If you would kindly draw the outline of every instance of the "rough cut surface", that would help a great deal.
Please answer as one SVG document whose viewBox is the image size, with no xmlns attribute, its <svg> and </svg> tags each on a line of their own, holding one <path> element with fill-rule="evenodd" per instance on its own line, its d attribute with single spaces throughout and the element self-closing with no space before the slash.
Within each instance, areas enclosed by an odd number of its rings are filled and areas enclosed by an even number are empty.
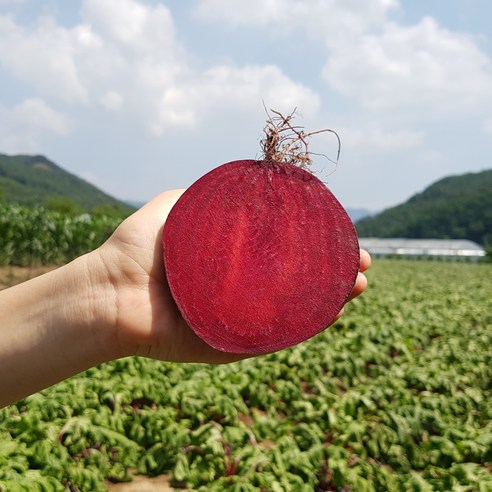
<svg viewBox="0 0 492 492">
<path fill-rule="evenodd" d="M 345 303 L 354 285 L 359 267 L 359 246 L 354 226 L 342 206 L 324 184 L 312 174 L 292 165 L 266 161 L 244 160 L 225 164 L 204 175 L 182 195 L 171 211 L 164 226 L 163 239 L 164 259 L 168 282 L 173 296 L 184 318 L 195 333 L 216 349 L 238 353 L 265 353 L 295 345 L 315 335 L 329 326 Z"/>
</svg>

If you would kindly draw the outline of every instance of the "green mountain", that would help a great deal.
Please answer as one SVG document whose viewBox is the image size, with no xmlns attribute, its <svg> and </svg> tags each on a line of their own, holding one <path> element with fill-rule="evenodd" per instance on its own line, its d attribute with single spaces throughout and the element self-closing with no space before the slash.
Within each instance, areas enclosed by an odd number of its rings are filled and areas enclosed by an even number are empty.
<svg viewBox="0 0 492 492">
<path fill-rule="evenodd" d="M 91 211 L 98 208 L 104 208 L 123 214 L 127 214 L 134 210 L 131 206 L 110 196 L 84 180 L 66 171 L 42 155 L 20 155 L 10 156 L 0 153 L 0 200 L 6 203 L 14 203 L 28 206 L 57 204 L 68 203 L 83 211 Z"/>
<path fill-rule="evenodd" d="M 360 237 L 384 237 L 468 239 L 485 246 L 492 246 L 492 170 L 486 170 L 481 172 L 447 177 L 436 182 L 422 192 L 411 197 L 407 202 L 384 211 L 374 216 L 360 220 L 356 224 L 356 228 Z"/>
</svg>

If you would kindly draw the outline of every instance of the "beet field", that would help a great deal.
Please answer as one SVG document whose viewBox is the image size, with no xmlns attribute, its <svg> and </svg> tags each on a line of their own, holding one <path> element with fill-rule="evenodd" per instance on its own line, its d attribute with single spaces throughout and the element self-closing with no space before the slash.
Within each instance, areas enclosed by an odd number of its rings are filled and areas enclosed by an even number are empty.
<svg viewBox="0 0 492 492">
<path fill-rule="evenodd" d="M 138 475 L 165 477 L 165 489 L 244 492 L 381 491 L 492 491 L 492 265 L 478 264 L 376 260 L 368 273 L 370 285 L 365 295 L 351 303 L 343 319 L 319 336 L 292 349 L 226 366 L 178 365 L 137 358 L 123 359 L 97 367 L 0 411 L 0 490 L 7 492 L 28 491 L 99 491 L 120 489 L 113 484 L 127 481 Z"/>
</svg>

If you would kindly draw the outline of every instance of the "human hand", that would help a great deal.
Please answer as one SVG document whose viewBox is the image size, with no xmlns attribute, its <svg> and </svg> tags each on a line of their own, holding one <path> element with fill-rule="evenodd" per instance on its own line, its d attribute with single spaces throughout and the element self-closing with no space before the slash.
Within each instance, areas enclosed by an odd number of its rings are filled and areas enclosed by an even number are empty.
<svg viewBox="0 0 492 492">
<path fill-rule="evenodd" d="M 0 378 L 0 408 L 98 364 L 129 355 L 140 355 L 168 361 L 222 363 L 239 360 L 249 355 L 225 353 L 214 349 L 199 338 L 183 319 L 170 293 L 163 265 L 161 238 L 163 225 L 172 207 L 184 190 L 176 190 L 161 194 L 123 222 L 107 242 L 97 249 L 55 270 L 0 292 L 0 374 L 10 374 L 5 378 Z M 352 292 L 352 298 L 360 294 L 367 284 L 364 274 L 360 272 Z M 361 251 L 361 272 L 370 266 L 370 256 Z"/>
<path fill-rule="evenodd" d="M 249 355 L 225 353 L 214 349 L 196 335 L 183 319 L 171 295 L 166 279 L 162 257 L 161 235 L 163 225 L 172 207 L 184 190 L 173 190 L 161 194 L 123 222 L 108 241 L 94 253 L 98 255 L 101 261 L 114 297 L 113 303 L 114 311 L 111 322 L 114 332 L 112 338 L 114 358 L 126 355 L 140 355 L 168 361 L 222 363 L 243 359 Z M 361 294 L 367 286 L 367 280 L 363 273 L 370 265 L 371 260 L 368 252 L 361 250 L 360 270 L 351 295 L 350 300 Z"/>
<path fill-rule="evenodd" d="M 215 350 L 198 337 L 183 319 L 173 299 L 166 280 L 162 254 L 162 231 L 163 225 L 173 205 L 185 190 L 172 190 L 161 194 L 124 221 L 106 243 L 94 253 L 99 255 L 114 295 L 114 311 L 113 319 L 110 323 L 115 331 L 111 338 L 115 344 L 115 358 L 127 355 L 139 355 L 167 361 L 221 363 L 230 362 L 244 358 L 238 354 L 228 354 Z"/>
</svg>

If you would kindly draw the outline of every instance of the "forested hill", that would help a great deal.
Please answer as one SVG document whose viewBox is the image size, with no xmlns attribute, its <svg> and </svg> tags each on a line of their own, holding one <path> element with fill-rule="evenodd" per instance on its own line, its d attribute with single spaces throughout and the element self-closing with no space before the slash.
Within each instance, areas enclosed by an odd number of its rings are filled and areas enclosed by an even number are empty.
<svg viewBox="0 0 492 492">
<path fill-rule="evenodd" d="M 91 211 L 98 207 L 107 207 L 127 214 L 133 209 L 129 205 L 114 198 L 82 179 L 66 171 L 45 157 L 38 155 L 21 155 L 11 156 L 0 153 L 0 200 L 6 203 L 15 203 L 30 206 L 41 205 L 45 206 L 51 203 L 59 203 L 72 204 L 83 211 Z"/>
<path fill-rule="evenodd" d="M 403 204 L 388 209 L 372 217 L 362 219 L 355 224 L 360 237 L 394 237 L 417 238 L 462 238 L 469 239 L 485 246 L 492 246 L 492 169 L 480 172 L 447 177 L 433 184 L 422 192 L 415 195 Z"/>
</svg>

